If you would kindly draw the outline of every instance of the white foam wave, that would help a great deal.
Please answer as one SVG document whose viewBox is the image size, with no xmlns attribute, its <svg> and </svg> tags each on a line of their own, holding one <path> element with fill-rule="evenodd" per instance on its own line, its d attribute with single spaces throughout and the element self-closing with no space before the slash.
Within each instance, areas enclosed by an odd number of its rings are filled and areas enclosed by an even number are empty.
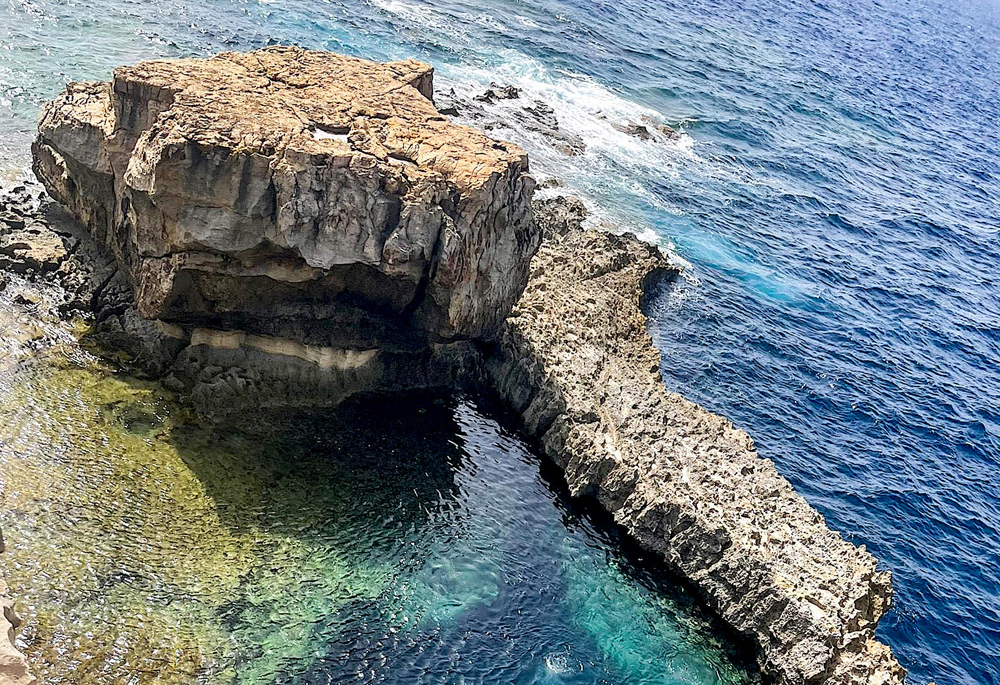
<svg viewBox="0 0 1000 685">
<path fill-rule="evenodd" d="M 521 91 L 520 99 L 498 102 L 490 111 L 506 126 L 493 134 L 498 137 L 511 139 L 524 147 L 531 158 L 533 172 L 542 179 L 555 178 L 563 182 L 569 191 L 581 196 L 590 213 L 587 225 L 611 227 L 621 232 L 629 231 L 667 250 L 672 248 L 665 236 L 654 228 L 643 214 L 635 210 L 636 204 L 677 215 L 684 213 L 656 194 L 647 181 L 651 176 L 662 182 L 681 182 L 687 166 L 698 161 L 695 140 L 683 130 L 675 141 L 661 137 L 643 140 L 615 128 L 629 123 L 652 122 L 666 123 L 658 112 L 626 98 L 588 76 L 549 68 L 519 51 L 508 50 L 500 54 L 497 66 L 462 65 L 445 67 L 438 84 L 445 89 L 453 88 L 460 97 L 469 98 L 483 91 L 491 82 L 516 85 Z M 561 132 L 581 138 L 587 148 L 580 156 L 569 156 L 554 147 L 547 135 L 526 130 L 517 118 L 518 110 L 534 100 L 543 101 L 553 109 Z"/>
<path fill-rule="evenodd" d="M 448 15 L 428 5 L 400 0 L 369 0 L 372 5 L 388 13 L 405 20 L 409 23 L 427 29 L 438 31 L 446 31 L 455 36 L 467 37 L 468 33 L 460 28 Z"/>
</svg>

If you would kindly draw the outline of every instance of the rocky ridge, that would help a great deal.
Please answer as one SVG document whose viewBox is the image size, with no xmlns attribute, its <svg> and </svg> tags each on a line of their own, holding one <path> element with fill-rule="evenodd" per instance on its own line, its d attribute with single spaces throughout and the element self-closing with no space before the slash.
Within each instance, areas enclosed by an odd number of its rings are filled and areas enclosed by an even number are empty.
<svg viewBox="0 0 1000 685">
<path fill-rule="evenodd" d="M 875 639 L 875 627 L 892 602 L 891 577 L 864 548 L 855 546 L 827 527 L 824 520 L 756 450 L 750 437 L 727 420 L 667 390 L 660 374 L 660 356 L 647 332 L 641 303 L 653 284 L 678 273 L 657 249 L 633 237 L 568 226 L 564 203 L 554 202 L 539 219 L 548 238 L 534 258 L 528 286 L 509 317 L 498 350 L 486 361 L 490 384 L 522 419 L 526 433 L 539 441 L 546 454 L 562 468 L 573 495 L 594 497 L 643 547 L 660 553 L 670 566 L 695 586 L 727 622 L 758 645 L 761 669 L 786 685 L 814 683 L 875 685 L 903 683 L 905 673 L 887 647 Z"/>
</svg>

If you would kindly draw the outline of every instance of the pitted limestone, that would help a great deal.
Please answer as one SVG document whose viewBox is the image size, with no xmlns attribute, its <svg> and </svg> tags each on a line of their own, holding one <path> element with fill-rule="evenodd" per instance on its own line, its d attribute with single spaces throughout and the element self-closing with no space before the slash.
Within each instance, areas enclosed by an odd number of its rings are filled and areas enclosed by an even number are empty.
<svg viewBox="0 0 1000 685">
<path fill-rule="evenodd" d="M 534 259 L 528 287 L 509 318 L 499 349 L 488 365 L 494 387 L 523 420 L 526 431 L 541 442 L 547 454 L 562 468 L 572 493 L 593 495 L 643 547 L 657 552 L 700 591 L 724 619 L 758 645 L 761 667 L 785 685 L 900 685 L 906 675 L 888 648 L 874 639 L 875 626 L 888 607 L 892 596 L 890 573 L 878 569 L 875 557 L 828 528 L 823 519 L 755 449 L 751 438 L 727 420 L 667 390 L 659 373 L 660 357 L 649 336 L 640 303 L 652 281 L 677 272 L 657 249 L 629 235 L 620 236 L 576 228 L 546 241 Z"/>
</svg>

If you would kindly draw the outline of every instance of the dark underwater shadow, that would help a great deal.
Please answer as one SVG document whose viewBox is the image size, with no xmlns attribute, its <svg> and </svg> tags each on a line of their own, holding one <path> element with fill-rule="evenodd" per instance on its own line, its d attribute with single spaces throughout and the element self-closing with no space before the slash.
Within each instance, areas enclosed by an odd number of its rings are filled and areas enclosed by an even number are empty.
<svg viewBox="0 0 1000 685">
<path fill-rule="evenodd" d="M 151 431 L 168 440 L 214 502 L 220 523 L 253 545 L 254 563 L 231 598 L 216 609 L 217 620 L 237 644 L 234 683 L 425 682 L 593 683 L 596 670 L 622 682 L 652 682 L 663 670 L 656 660 L 685 662 L 684 649 L 711 651 L 719 677 L 678 674 L 675 682 L 757 682 L 750 646 L 728 628 L 659 559 L 639 549 L 593 500 L 571 500 L 560 471 L 521 436 L 515 418 L 491 398 L 411 392 L 354 396 L 334 409 L 249 411 L 235 423 L 180 422 L 168 431 L 134 407 L 110 408 L 116 421 L 135 433 Z M 658 621 L 669 636 L 661 646 L 645 624 Z M 490 464 L 507 460 L 506 470 L 490 472 Z M 483 502 L 494 495 L 504 503 Z"/>
</svg>

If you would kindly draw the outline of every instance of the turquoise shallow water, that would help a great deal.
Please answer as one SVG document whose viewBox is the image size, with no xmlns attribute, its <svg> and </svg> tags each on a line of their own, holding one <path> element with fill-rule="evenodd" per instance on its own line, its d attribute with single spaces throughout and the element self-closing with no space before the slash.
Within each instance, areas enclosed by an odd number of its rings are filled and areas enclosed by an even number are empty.
<svg viewBox="0 0 1000 685">
<path fill-rule="evenodd" d="M 7 0 L 0 8 L 0 166 L 8 176 L 23 168 L 38 106 L 71 78 L 107 78 L 113 65 L 153 56 L 186 56 L 286 42 L 377 58 L 420 57 L 439 66 L 440 85 L 470 92 L 494 80 L 513 83 L 551 104 L 565 130 L 584 136 L 589 148 L 582 157 L 566 158 L 530 132 L 497 130 L 528 148 L 536 173 L 564 178 L 603 218 L 667 245 L 691 266 L 685 280 L 655 301 L 650 310 L 669 385 L 749 429 L 762 450 L 838 530 L 871 548 L 895 572 L 899 604 L 880 629 L 918 682 L 999 683 L 1000 671 L 1000 295 L 996 281 L 1000 224 L 1000 20 L 995 0 L 662 1 L 498 0 L 465 2 L 409 0 L 148 2 Z M 675 143 L 644 143 L 611 127 L 645 114 L 680 126 L 685 134 Z"/>
<path fill-rule="evenodd" d="M 431 683 L 752 685 L 759 682 L 745 651 L 658 563 L 622 540 L 609 520 L 570 501 L 560 481 L 510 428 L 509 418 L 468 398 L 421 394 L 354 398 L 334 410 L 308 413 L 267 412 L 224 427 L 196 420 L 157 385 L 118 374 L 48 327 L 21 327 L 0 316 L 0 329 L 40 341 L 42 360 L 0 369 L 0 516 L 8 543 L 3 567 L 26 620 L 18 639 L 41 682 L 51 685 L 241 685 L 347 683 Z"/>
</svg>

